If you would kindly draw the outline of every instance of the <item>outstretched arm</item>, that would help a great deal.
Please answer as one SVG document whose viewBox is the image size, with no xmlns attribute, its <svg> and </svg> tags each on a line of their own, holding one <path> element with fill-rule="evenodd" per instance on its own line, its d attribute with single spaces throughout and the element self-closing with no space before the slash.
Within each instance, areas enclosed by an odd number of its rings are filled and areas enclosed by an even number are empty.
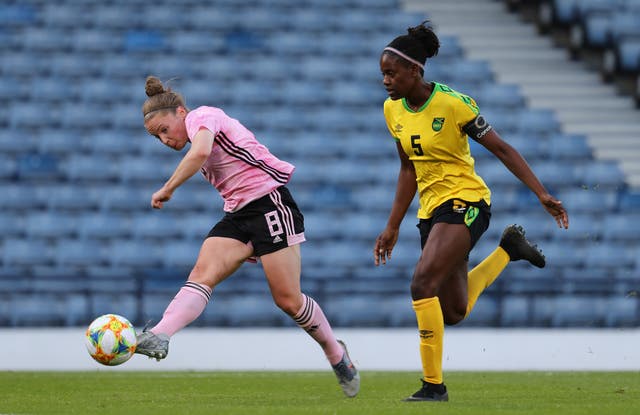
<svg viewBox="0 0 640 415">
<path fill-rule="evenodd" d="M 176 168 L 172 175 L 162 187 L 152 195 L 151 204 L 152 207 L 158 209 L 162 208 L 164 202 L 169 201 L 173 193 L 178 187 L 200 170 L 202 166 L 210 154 L 212 148 L 214 137 L 213 133 L 206 129 L 202 129 L 195 135 L 190 148 Z"/>
<path fill-rule="evenodd" d="M 397 143 L 397 148 L 401 164 L 397 184 L 396 192 L 390 214 L 385 228 L 381 234 L 377 237 L 373 252 L 375 265 L 386 264 L 387 258 L 391 259 L 391 254 L 399 235 L 399 227 L 415 195 L 417 189 L 416 176 L 415 170 L 413 165 L 399 143 Z"/>
<path fill-rule="evenodd" d="M 567 229 L 569 225 L 568 216 L 567 212 L 562 203 L 550 194 L 531 169 L 528 164 L 518 151 L 505 141 L 493 129 L 477 141 L 490 151 L 519 179 L 537 196 L 543 206 L 555 219 L 559 227 Z"/>
</svg>

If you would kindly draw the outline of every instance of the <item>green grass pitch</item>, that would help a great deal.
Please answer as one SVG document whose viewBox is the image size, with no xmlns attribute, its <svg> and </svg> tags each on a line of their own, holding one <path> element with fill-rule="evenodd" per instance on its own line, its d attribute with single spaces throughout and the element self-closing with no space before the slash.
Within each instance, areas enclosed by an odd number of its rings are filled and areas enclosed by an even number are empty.
<svg viewBox="0 0 640 415">
<path fill-rule="evenodd" d="M 271 414 L 359 414 L 454 414 L 458 415 L 541 414 L 571 415 L 576 414 L 640 414 L 640 372 L 454 372 L 445 374 L 451 400 L 447 403 L 401 402 L 419 387 L 419 372 L 363 372 L 360 395 L 353 399 L 343 397 L 332 372 L 126 372 L 115 369 L 90 372 L 0 372 L 0 414 L 171 414 L 237 414 L 248 415 Z"/>
</svg>

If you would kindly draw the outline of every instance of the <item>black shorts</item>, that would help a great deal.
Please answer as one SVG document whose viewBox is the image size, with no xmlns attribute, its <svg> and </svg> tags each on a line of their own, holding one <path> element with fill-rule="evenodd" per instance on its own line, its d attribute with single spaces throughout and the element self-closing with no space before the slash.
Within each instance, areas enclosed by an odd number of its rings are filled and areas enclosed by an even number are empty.
<svg viewBox="0 0 640 415">
<path fill-rule="evenodd" d="M 421 246 L 423 249 L 429 234 L 434 224 L 442 222 L 452 224 L 466 224 L 470 232 L 471 240 L 470 250 L 473 248 L 482 235 L 488 228 L 490 222 L 491 212 L 490 206 L 483 200 L 475 202 L 464 201 L 460 199 L 450 199 L 436 208 L 430 219 L 420 219 L 418 226 L 421 238 Z"/>
<path fill-rule="evenodd" d="M 254 256 L 262 256 L 305 241 L 304 230 L 304 218 L 298 207 L 287 188 L 283 186 L 256 200 L 251 202 L 236 212 L 227 213 L 210 231 L 206 237 L 226 237 L 235 239 L 245 243 L 252 243 L 254 250 Z"/>
</svg>

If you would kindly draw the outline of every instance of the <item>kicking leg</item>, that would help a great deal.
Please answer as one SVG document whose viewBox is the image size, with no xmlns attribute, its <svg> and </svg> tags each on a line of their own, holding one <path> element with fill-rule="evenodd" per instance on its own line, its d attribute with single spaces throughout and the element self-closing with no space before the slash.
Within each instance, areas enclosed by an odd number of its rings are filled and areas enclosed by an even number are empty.
<svg viewBox="0 0 640 415">
<path fill-rule="evenodd" d="M 252 247 L 237 240 L 229 238 L 209 237 L 203 243 L 196 263 L 189 276 L 188 280 L 176 295 L 166 309 L 160 322 L 154 327 L 139 334 L 136 353 L 143 354 L 158 360 L 165 358 L 168 353 L 169 338 L 176 332 L 189 324 L 202 314 L 210 298 L 213 287 L 233 273 L 253 252 Z"/>
</svg>

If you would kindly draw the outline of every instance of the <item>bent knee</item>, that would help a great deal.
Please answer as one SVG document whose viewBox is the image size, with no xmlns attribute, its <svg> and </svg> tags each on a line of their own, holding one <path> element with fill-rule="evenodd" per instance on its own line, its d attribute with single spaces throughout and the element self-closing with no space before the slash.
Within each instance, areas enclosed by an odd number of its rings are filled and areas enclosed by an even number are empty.
<svg viewBox="0 0 640 415">
<path fill-rule="evenodd" d="M 277 307 L 287 314 L 291 316 L 295 316 L 298 312 L 302 306 L 302 300 L 301 295 L 282 295 L 280 296 L 274 296 L 274 301 Z"/>
<path fill-rule="evenodd" d="M 459 307 L 455 307 L 457 308 L 443 312 L 443 317 L 445 325 L 455 325 L 462 321 L 466 316 L 466 308 Z"/>
</svg>

